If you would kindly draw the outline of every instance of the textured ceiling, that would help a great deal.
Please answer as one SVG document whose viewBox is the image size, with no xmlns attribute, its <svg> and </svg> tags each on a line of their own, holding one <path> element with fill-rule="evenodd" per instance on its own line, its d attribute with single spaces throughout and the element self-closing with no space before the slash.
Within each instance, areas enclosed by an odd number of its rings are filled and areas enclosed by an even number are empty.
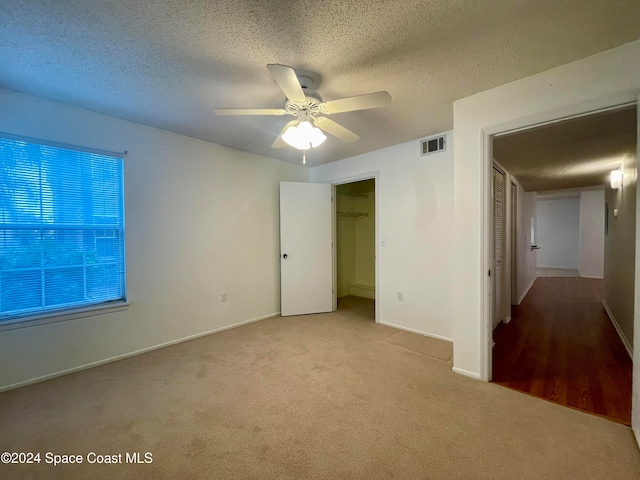
<svg viewBox="0 0 640 480">
<path fill-rule="evenodd" d="M 600 185 L 604 185 L 608 180 L 611 170 L 618 168 L 626 157 L 635 155 L 637 132 L 637 112 L 635 107 L 582 117 L 547 125 L 495 138 L 493 145 L 493 156 L 502 166 L 514 176 L 526 191 L 537 191 L 563 189 Z"/>
<path fill-rule="evenodd" d="M 331 116 L 362 138 L 351 145 L 332 138 L 307 155 L 308 165 L 317 165 L 452 129 L 452 101 L 640 38 L 640 2 L 636 0 L 547 0 L 531 1 L 493 0 L 356 1 L 174 0 L 2 0 L 0 10 L 0 86 L 295 163 L 300 163 L 300 153 L 292 149 L 274 150 L 269 147 L 289 117 L 216 117 L 214 107 L 243 107 L 282 108 L 285 98 L 265 67 L 269 63 L 282 63 L 312 77 L 325 101 L 386 89 L 394 99 L 390 107 Z"/>
</svg>

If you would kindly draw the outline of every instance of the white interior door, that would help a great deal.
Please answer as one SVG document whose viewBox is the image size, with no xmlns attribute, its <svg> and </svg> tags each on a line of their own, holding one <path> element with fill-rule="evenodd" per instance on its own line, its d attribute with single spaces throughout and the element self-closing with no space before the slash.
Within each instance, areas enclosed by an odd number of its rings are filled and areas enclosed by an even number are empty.
<svg viewBox="0 0 640 480">
<path fill-rule="evenodd" d="M 286 316 L 334 311 L 333 276 L 332 185 L 323 184 L 288 182 L 280 182 L 280 231 L 281 291 L 281 315 Z"/>
</svg>

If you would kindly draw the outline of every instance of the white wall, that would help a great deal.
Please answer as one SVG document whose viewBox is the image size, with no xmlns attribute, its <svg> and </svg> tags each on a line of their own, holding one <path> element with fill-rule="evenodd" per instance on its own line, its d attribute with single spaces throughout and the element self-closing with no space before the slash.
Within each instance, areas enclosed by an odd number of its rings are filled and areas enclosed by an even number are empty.
<svg viewBox="0 0 640 480">
<path fill-rule="evenodd" d="M 338 298 L 344 297 L 350 293 L 349 287 L 356 282 L 356 224 L 354 219 L 338 215 L 336 220 L 337 266 L 337 294 Z M 337 211 L 342 211 L 346 212 L 355 211 L 355 199 L 351 197 L 337 195 Z"/>
<path fill-rule="evenodd" d="M 130 307 L 122 312 L 88 317 L 75 320 L 0 332 L 0 388 L 6 387 L 231 325 L 279 312 L 279 180 L 307 181 L 308 169 L 282 162 L 32 97 L 0 90 L 0 131 L 19 135 L 113 151 L 128 151 L 125 160 L 125 183 L 127 282 Z M 220 303 L 220 292 L 228 292 L 228 303 Z"/>
<path fill-rule="evenodd" d="M 355 177 L 372 176 L 377 172 L 376 187 L 376 219 L 379 238 L 386 239 L 386 247 L 377 246 L 378 274 L 379 286 L 376 294 L 379 322 L 450 340 L 453 333 L 451 313 L 451 292 L 450 288 L 453 197 L 452 156 L 451 150 L 424 157 L 420 157 L 419 140 L 409 142 L 318 167 L 310 169 L 310 181 L 340 183 Z M 398 291 L 404 292 L 404 301 L 397 301 Z M 448 133 L 447 145 L 452 145 L 452 135 Z M 460 301 L 461 292 L 456 291 L 456 301 Z"/>
<path fill-rule="evenodd" d="M 523 79 L 454 102 L 454 223 L 452 279 L 459 297 L 453 304 L 454 332 L 454 368 L 457 372 L 486 380 L 490 378 L 491 332 L 488 305 L 488 241 L 490 232 L 487 189 L 491 158 L 488 151 L 489 135 L 496 133 L 623 103 L 637 100 L 640 91 L 640 40 L 617 48 Z M 640 436 L 640 373 L 634 369 L 634 413 L 632 422 L 637 435 Z M 640 349 L 635 350 L 636 365 L 640 364 Z M 636 296 L 640 294 L 640 282 L 636 282 Z M 635 323 L 640 316 L 636 302 Z M 636 264 L 636 278 L 640 273 L 640 265 Z"/>
<path fill-rule="evenodd" d="M 375 286 L 375 192 L 366 192 L 367 197 L 355 200 L 355 211 L 369 215 L 355 220 L 355 252 L 356 256 L 355 269 L 355 282 L 360 285 Z"/>
<path fill-rule="evenodd" d="M 541 268 L 577 269 L 584 278 L 604 278 L 604 186 L 589 187 L 546 191 L 537 193 L 538 216 L 537 221 L 537 237 L 534 242 L 542 247 L 538 254 L 537 266 Z"/>
<path fill-rule="evenodd" d="M 581 277 L 588 278 L 603 278 L 604 274 L 604 207 L 605 203 L 604 198 L 604 190 L 596 190 L 594 191 L 584 191 L 580 193 L 580 259 L 579 272 Z"/>
<path fill-rule="evenodd" d="M 548 268 L 578 270 L 580 265 L 580 199 L 578 198 L 550 199 L 537 198 L 537 233 L 536 244 L 541 247 L 537 255 L 537 268 Z"/>
<path fill-rule="evenodd" d="M 624 158 L 623 162 L 624 176 L 623 188 L 614 191 L 608 185 L 604 193 L 609 212 L 608 217 L 608 231 L 604 241 L 605 245 L 604 264 L 604 303 L 608 313 L 627 350 L 631 351 L 633 347 L 634 331 L 634 304 L 638 303 L 634 294 L 636 279 L 636 233 L 637 213 L 636 209 L 637 195 L 637 182 L 636 177 L 637 161 L 635 152 L 629 152 Z M 618 209 L 618 216 L 614 218 L 613 209 Z"/>
</svg>

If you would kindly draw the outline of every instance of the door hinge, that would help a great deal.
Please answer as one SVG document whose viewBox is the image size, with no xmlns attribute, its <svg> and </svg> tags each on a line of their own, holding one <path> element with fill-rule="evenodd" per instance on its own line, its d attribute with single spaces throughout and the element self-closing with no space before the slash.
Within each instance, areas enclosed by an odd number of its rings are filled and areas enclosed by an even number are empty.
<svg viewBox="0 0 640 480">
<path fill-rule="evenodd" d="M 491 274 L 491 270 L 488 270 L 488 275 L 490 278 Z"/>
</svg>

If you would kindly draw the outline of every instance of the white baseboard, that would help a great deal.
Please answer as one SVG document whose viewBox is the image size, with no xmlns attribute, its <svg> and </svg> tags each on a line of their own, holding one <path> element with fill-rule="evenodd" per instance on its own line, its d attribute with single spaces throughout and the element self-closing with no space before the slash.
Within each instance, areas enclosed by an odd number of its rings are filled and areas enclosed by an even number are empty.
<svg viewBox="0 0 640 480">
<path fill-rule="evenodd" d="M 155 350 L 181 343 L 201 337 L 242 326 L 251 323 L 280 315 L 280 312 L 274 313 L 240 322 L 208 331 L 192 335 L 175 340 L 144 348 L 136 351 L 123 354 L 75 367 L 52 373 L 31 379 L 0 387 L 0 393 L 48 380 L 65 375 L 88 369 L 109 363 L 146 353 Z"/>
<path fill-rule="evenodd" d="M 537 276 L 534 276 L 529 284 L 525 289 L 521 296 L 518 299 L 517 305 L 520 305 L 521 303 L 528 293 L 530 289 L 531 289 L 537 278 Z"/>
<path fill-rule="evenodd" d="M 401 330 L 406 331 L 441 340 L 453 343 L 453 339 L 446 337 L 438 335 L 425 332 L 419 330 L 406 327 L 398 325 L 385 322 L 378 322 L 382 325 L 389 326 Z"/>
<path fill-rule="evenodd" d="M 580 278 L 595 279 L 604 279 L 604 278 L 603 274 L 599 275 L 589 275 L 583 274 L 581 270 L 579 268 L 578 271 Z"/>
<path fill-rule="evenodd" d="M 459 374 L 478 380 L 480 380 L 480 375 L 477 373 L 468 371 L 454 366 L 453 368 L 452 366 L 452 371 Z"/>
<path fill-rule="evenodd" d="M 503 320 L 503 323 L 507 324 L 511 321 L 512 317 L 513 316 L 509 315 Z"/>
<path fill-rule="evenodd" d="M 542 269 L 563 270 L 572 270 L 577 271 L 579 267 L 569 266 L 551 266 L 537 265 L 536 268 L 538 269 Z"/>
<path fill-rule="evenodd" d="M 353 284 L 349 286 L 349 295 L 365 298 L 371 299 L 375 299 L 375 286 L 364 285 L 358 284 Z"/>
<path fill-rule="evenodd" d="M 623 333 L 618 323 L 610 309 L 606 301 L 607 300 L 602 299 L 601 301 L 605 310 L 607 314 L 618 334 L 627 352 L 632 360 L 633 362 L 633 350 L 630 344 Z"/>
</svg>

